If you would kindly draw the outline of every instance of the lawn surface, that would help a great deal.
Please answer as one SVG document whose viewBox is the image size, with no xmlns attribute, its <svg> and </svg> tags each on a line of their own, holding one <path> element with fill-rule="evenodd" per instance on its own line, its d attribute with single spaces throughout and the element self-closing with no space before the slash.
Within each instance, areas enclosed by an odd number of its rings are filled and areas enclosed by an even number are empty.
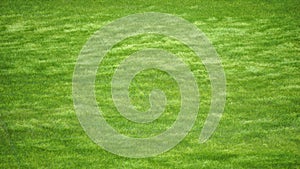
<svg viewBox="0 0 300 169">
<path fill-rule="evenodd" d="M 300 6 L 298 0 L 230 1 L 170 1 L 146 0 L 128 1 L 15 1 L 1 0 L 0 5 L 0 168 L 300 168 L 300 162 L 300 18 Z M 209 79 L 205 68 L 190 49 L 173 39 L 157 35 L 143 35 L 126 39 L 115 46 L 99 66 L 96 83 L 97 100 L 108 122 L 121 133 L 134 137 L 147 137 L 155 135 L 167 129 L 175 119 L 180 106 L 180 97 L 176 82 L 165 73 L 157 70 L 144 71 L 136 76 L 129 88 L 133 105 L 141 111 L 149 108 L 148 95 L 153 88 L 158 87 L 166 93 L 168 104 L 163 115 L 151 124 L 136 124 L 124 119 L 117 111 L 112 101 L 110 90 L 110 83 L 114 70 L 125 57 L 136 51 L 146 48 L 161 48 L 175 54 L 186 62 L 196 77 L 201 95 L 201 106 L 196 123 L 185 139 L 170 151 L 151 158 L 136 159 L 121 157 L 106 151 L 90 140 L 83 130 L 76 116 L 73 104 L 72 91 L 72 77 L 77 58 L 83 46 L 96 30 L 118 18 L 137 13 L 159 12 L 172 14 L 181 17 L 194 24 L 203 31 L 217 50 L 226 74 L 227 98 L 225 110 L 219 126 L 210 140 L 203 144 L 198 143 L 199 134 L 208 111 L 211 96 Z"/>
</svg>

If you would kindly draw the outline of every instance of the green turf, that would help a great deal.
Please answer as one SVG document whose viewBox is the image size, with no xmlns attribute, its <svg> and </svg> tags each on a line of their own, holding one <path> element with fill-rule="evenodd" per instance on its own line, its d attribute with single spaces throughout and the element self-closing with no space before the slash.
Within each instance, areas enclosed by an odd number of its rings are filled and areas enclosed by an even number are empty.
<svg viewBox="0 0 300 169">
<path fill-rule="evenodd" d="M 298 0 L 230 1 L 157 1 L 81 1 L 15 1 L 1 0 L 0 5 L 0 147 L 0 168 L 300 168 L 300 29 L 300 6 Z M 185 139 L 170 151 L 155 157 L 140 159 L 125 158 L 109 153 L 91 141 L 80 126 L 73 106 L 72 93 L 72 78 L 75 64 L 81 49 L 91 35 L 104 25 L 124 16 L 150 11 L 168 13 L 181 17 L 194 24 L 206 34 L 218 52 L 225 70 L 227 83 L 227 99 L 224 115 L 216 131 L 209 141 L 203 144 L 198 143 L 199 134 L 208 111 L 210 99 L 210 85 L 207 73 L 203 65 L 187 47 L 173 39 L 157 35 L 148 35 L 129 38 L 115 46 L 103 61 L 98 69 L 96 91 L 98 104 L 102 108 L 109 123 L 122 133 L 134 137 L 147 137 L 164 131 L 174 120 L 180 107 L 178 88 L 173 80 L 163 72 L 155 70 L 144 71 L 135 77 L 130 87 L 130 92 L 133 103 L 139 110 L 145 110 L 149 107 L 148 94 L 154 87 L 159 87 L 166 92 L 169 102 L 163 115 L 151 124 L 144 125 L 131 123 L 120 116 L 113 104 L 110 92 L 110 80 L 114 70 L 123 59 L 133 52 L 148 47 L 165 49 L 175 54 L 186 62 L 195 75 L 201 94 L 201 106 L 196 124 Z"/>
</svg>

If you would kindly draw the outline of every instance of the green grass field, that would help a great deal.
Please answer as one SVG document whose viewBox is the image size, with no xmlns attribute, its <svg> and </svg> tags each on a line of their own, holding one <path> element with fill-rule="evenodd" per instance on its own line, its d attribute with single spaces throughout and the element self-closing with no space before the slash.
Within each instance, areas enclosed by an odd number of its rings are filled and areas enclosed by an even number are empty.
<svg viewBox="0 0 300 169">
<path fill-rule="evenodd" d="M 160 1 L 156 0 L 118 1 L 15 1 L 1 0 L 0 5 L 0 147 L 0 168 L 235 168 L 300 168 L 300 31 L 300 3 L 296 0 L 271 0 L 227 1 L 223 0 L 213 1 Z M 148 94 L 155 86 L 165 91 L 168 101 L 165 113 L 157 120 L 147 125 L 137 124 L 124 119 L 117 111 L 112 101 L 110 90 L 111 77 L 119 63 L 131 53 L 148 47 L 164 49 L 175 54 L 186 62 L 196 77 L 201 95 L 200 109 L 195 125 L 184 140 L 168 152 L 154 157 L 138 159 L 118 156 L 106 151 L 90 140 L 79 123 L 73 106 L 72 89 L 72 77 L 77 58 L 83 46 L 94 32 L 116 19 L 132 14 L 144 12 L 159 12 L 172 14 L 181 17 L 194 24 L 205 33 L 216 49 L 222 62 L 226 74 L 227 98 L 225 110 L 219 126 L 212 137 L 203 144 L 199 144 L 198 138 L 208 111 L 211 97 L 210 82 L 204 66 L 188 48 L 177 41 L 167 37 L 155 35 L 143 35 L 126 39 L 115 46 L 99 66 L 96 83 L 97 100 L 108 122 L 121 133 L 134 137 L 147 137 L 155 135 L 167 129 L 175 119 L 180 106 L 178 87 L 172 78 L 162 71 L 154 70 L 144 71 L 137 75 L 130 86 L 130 93 L 133 104 L 140 110 L 149 109 Z"/>
</svg>

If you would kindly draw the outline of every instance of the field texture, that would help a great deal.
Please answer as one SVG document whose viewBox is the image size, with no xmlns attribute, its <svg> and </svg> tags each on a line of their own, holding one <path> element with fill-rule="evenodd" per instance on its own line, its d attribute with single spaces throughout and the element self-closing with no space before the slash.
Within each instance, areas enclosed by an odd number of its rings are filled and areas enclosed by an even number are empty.
<svg viewBox="0 0 300 169">
<path fill-rule="evenodd" d="M 300 5 L 297 0 L 229 1 L 190 1 L 141 0 L 131 1 L 15 1 L 1 0 L 0 5 L 0 168 L 300 168 L 300 30 Z M 75 65 L 81 49 L 94 32 L 116 19 L 132 14 L 144 12 L 156 12 L 167 13 L 181 17 L 195 25 L 206 34 L 218 53 L 226 74 L 227 98 L 225 110 L 217 130 L 207 142 L 200 144 L 198 138 L 209 109 L 211 96 L 209 77 L 203 64 L 188 47 L 174 39 L 159 35 L 142 35 L 129 38 L 115 45 L 100 64 L 97 75 L 95 91 L 98 103 L 108 123 L 121 133 L 133 137 L 147 137 L 156 135 L 167 129 L 174 121 L 180 108 L 180 94 L 175 81 L 165 72 L 154 69 L 141 72 L 134 79 L 129 88 L 132 104 L 139 110 L 145 111 L 150 107 L 148 96 L 153 88 L 161 88 L 169 100 L 163 115 L 152 123 L 146 124 L 133 123 L 120 115 L 114 105 L 111 95 L 111 80 L 115 70 L 123 59 L 132 53 L 145 48 L 159 48 L 170 52 L 181 58 L 190 68 L 197 80 L 201 96 L 200 110 L 195 125 L 182 142 L 169 151 L 154 157 L 137 159 L 117 156 L 101 148 L 88 137 L 79 123 L 73 106 L 72 87 L 72 79 Z"/>
</svg>

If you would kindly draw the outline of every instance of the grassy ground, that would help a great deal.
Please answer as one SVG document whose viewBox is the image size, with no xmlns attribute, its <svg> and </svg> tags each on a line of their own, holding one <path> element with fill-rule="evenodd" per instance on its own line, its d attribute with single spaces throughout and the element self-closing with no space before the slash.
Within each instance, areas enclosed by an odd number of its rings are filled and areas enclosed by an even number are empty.
<svg viewBox="0 0 300 169">
<path fill-rule="evenodd" d="M 300 12 L 300 5 L 296 0 L 234 1 L 155 1 L 139 1 L 91 1 L 87 2 L 73 1 L 0 1 L 0 8 L 0 153 L 0 168 L 300 168 L 300 116 Z M 170 102 L 164 115 L 153 124 L 144 126 L 130 123 L 118 115 L 110 98 L 109 83 L 114 69 L 125 56 L 144 47 L 160 47 L 176 54 L 187 62 L 196 76 L 201 93 L 201 107 L 196 124 L 186 138 L 173 149 L 156 157 L 141 159 L 133 159 L 117 156 L 106 151 L 92 142 L 84 132 L 78 121 L 74 110 L 72 96 L 72 77 L 76 60 L 82 47 L 91 35 L 102 26 L 118 18 L 132 14 L 150 11 L 168 13 L 181 17 L 193 23 L 204 32 L 214 45 L 222 60 L 227 80 L 227 100 L 224 115 L 213 137 L 207 143 L 199 144 L 198 139 L 209 106 L 210 96 L 208 75 L 200 61 L 197 61 L 186 47 L 171 39 L 158 36 L 142 36 L 130 38 L 115 46 L 99 68 L 96 88 L 97 100 L 102 107 L 109 122 L 122 133 L 133 136 L 144 137 L 157 134 L 166 129 L 176 117 L 176 111 L 179 107 L 177 87 L 172 79 L 162 72 L 151 70 L 139 74 L 131 84 L 130 91 L 134 104 L 139 109 L 144 110 L 150 105 L 144 93 L 150 92 L 152 86 L 158 86 L 165 90 Z M 154 77 L 151 83 L 146 78 Z"/>
</svg>

